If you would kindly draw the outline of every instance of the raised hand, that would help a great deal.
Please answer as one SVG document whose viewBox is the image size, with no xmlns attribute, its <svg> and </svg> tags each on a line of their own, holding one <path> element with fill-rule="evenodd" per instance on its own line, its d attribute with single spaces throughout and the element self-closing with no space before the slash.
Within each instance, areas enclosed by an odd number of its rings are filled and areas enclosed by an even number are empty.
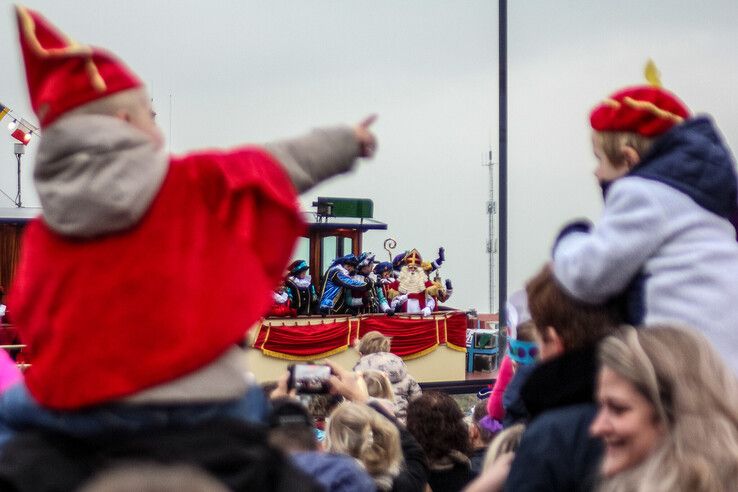
<svg viewBox="0 0 738 492">
<path fill-rule="evenodd" d="M 377 114 L 373 114 L 367 117 L 354 127 L 355 135 L 360 147 L 360 156 L 362 157 L 371 158 L 375 154 L 377 146 L 377 142 L 376 138 L 369 128 L 377 118 Z"/>
</svg>

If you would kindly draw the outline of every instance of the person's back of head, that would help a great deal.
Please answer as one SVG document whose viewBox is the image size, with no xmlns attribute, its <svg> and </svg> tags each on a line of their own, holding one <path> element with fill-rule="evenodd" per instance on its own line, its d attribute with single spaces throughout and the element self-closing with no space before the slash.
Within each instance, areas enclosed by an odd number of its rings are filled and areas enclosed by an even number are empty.
<svg viewBox="0 0 738 492">
<path fill-rule="evenodd" d="M 486 446 L 490 444 L 497 432 L 495 428 L 497 423 L 492 420 L 488 415 L 487 408 L 487 402 L 483 400 L 478 402 L 477 402 L 473 409 L 471 417 L 472 423 L 471 423 L 476 429 L 474 433 L 478 435 L 479 440 Z"/>
<path fill-rule="evenodd" d="M 547 264 L 526 284 L 530 312 L 541 339 L 541 357 L 546 359 L 564 352 L 580 349 L 597 343 L 604 337 L 614 332 L 621 322 L 621 316 L 616 304 L 594 305 L 582 303 L 566 293 L 556 280 L 551 267 Z"/>
<path fill-rule="evenodd" d="M 399 474 L 403 459 L 398 428 L 383 416 L 368 406 L 349 402 L 344 402 L 336 408 L 330 416 L 327 432 L 327 450 L 352 456 L 361 462 L 380 490 L 389 490 L 392 486 L 393 479 Z"/>
<path fill-rule="evenodd" d="M 624 328 L 622 332 L 603 340 L 600 349 L 600 360 L 602 365 L 631 385 L 652 408 L 653 418 L 652 425 L 660 429 L 661 439 L 647 455 L 629 457 L 630 466 L 616 466 L 618 462 L 603 463 L 603 472 L 607 477 L 602 486 L 602 490 L 617 490 L 636 485 L 643 490 L 659 488 L 666 490 L 732 490 L 738 480 L 738 380 L 705 337 L 693 330 L 663 326 L 657 326 L 640 329 Z M 592 426 L 592 432 L 600 437 L 609 438 L 603 432 L 601 411 Z M 603 391 L 602 372 L 599 391 Z"/>
<path fill-rule="evenodd" d="M 503 430 L 496 435 L 489 447 L 485 456 L 483 469 L 488 470 L 499 458 L 507 453 L 515 453 L 519 446 L 526 427 L 525 424 L 518 423 Z"/>
<path fill-rule="evenodd" d="M 366 355 L 381 352 L 389 352 L 391 347 L 391 339 L 388 337 L 377 331 L 370 331 L 363 336 L 360 340 L 357 347 L 358 350 L 361 355 Z"/>
<path fill-rule="evenodd" d="M 600 102 L 590 113 L 590 123 L 593 130 L 592 142 L 595 154 L 599 162 L 599 166 L 595 173 L 600 182 L 605 183 L 616 179 L 626 174 L 639 163 L 650 150 L 658 137 L 689 118 L 690 112 L 686 105 L 674 94 L 662 88 L 657 69 L 650 60 L 646 67 L 646 77 L 650 85 L 633 86 L 616 91 Z"/>
<path fill-rule="evenodd" d="M 80 489 L 79 492 L 216 492 L 227 492 L 228 488 L 213 477 L 200 469 L 186 465 L 163 465 L 143 463 L 119 467 L 101 472 Z"/>
<path fill-rule="evenodd" d="M 445 393 L 434 391 L 427 391 L 409 403 L 407 414 L 407 428 L 424 449 L 430 461 L 440 460 L 448 456 L 452 452 L 458 452 L 467 455 L 471 452 L 467 425 L 464 421 L 464 415 L 455 400 Z"/>
<path fill-rule="evenodd" d="M 276 399 L 272 403 L 272 411 L 269 418 L 270 427 L 268 437 L 270 445 L 286 453 L 302 451 L 314 451 L 319 448 L 314 428 L 314 421 L 308 411 L 300 402 L 288 397 Z"/>
<path fill-rule="evenodd" d="M 362 371 L 362 376 L 366 384 L 369 396 L 388 400 L 394 403 L 394 393 L 392 385 L 387 375 L 380 371 L 374 370 Z"/>
</svg>

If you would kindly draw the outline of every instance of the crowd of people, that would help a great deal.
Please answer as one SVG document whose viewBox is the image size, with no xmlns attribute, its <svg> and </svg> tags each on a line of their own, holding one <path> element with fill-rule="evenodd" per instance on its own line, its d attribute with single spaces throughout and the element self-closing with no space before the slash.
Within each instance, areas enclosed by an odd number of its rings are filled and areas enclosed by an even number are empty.
<svg viewBox="0 0 738 492">
<path fill-rule="evenodd" d="M 272 310 L 281 315 L 392 313 L 399 311 L 429 315 L 451 294 L 451 284 L 431 281 L 427 275 L 445 260 L 442 247 L 435 262 L 425 263 L 416 249 L 401 253 L 393 262 L 376 263 L 370 253 L 336 259 L 316 290 L 303 259 L 286 266 L 302 225 L 295 195 L 352 167 L 357 159 L 374 155 L 373 116 L 354 126 L 319 129 L 305 136 L 264 145 L 167 157 L 142 80 L 111 53 L 71 41 L 36 12 L 17 6 L 18 29 L 31 102 L 44 132 L 33 176 L 44 214 L 28 225 L 8 305 L 22 339 L 33 353 L 33 367 L 22 375 L 8 357 L 0 358 L 0 490 L 21 492 L 218 491 L 224 490 L 365 491 L 729 491 L 738 485 L 738 424 L 737 339 L 738 246 L 730 219 L 738 210 L 735 163 L 710 118 L 695 116 L 648 71 L 650 84 L 612 93 L 592 111 L 593 145 L 605 201 L 602 220 L 596 225 L 576 221 L 561 230 L 548 263 L 507 301 L 508 351 L 493 389 L 466 414 L 448 393 L 421 390 L 402 359 L 392 353 L 391 340 L 377 331 L 365 334 L 357 344 L 358 360 L 352 371 L 327 360 L 301 387 L 296 366 L 267 391 L 247 372 L 242 329 Z M 249 279 L 250 302 L 243 302 L 243 279 Z"/>
</svg>

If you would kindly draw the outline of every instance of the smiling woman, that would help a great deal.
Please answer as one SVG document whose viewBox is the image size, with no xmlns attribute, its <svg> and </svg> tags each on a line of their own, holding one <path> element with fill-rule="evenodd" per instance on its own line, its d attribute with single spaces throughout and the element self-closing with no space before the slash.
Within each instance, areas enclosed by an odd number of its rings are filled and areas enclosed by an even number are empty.
<svg viewBox="0 0 738 492">
<path fill-rule="evenodd" d="M 604 441 L 605 449 L 601 470 L 600 491 L 733 491 L 738 480 L 738 382 L 705 338 L 693 331 L 669 327 L 649 327 L 641 330 L 628 328 L 618 335 L 607 338 L 602 344 L 600 351 L 601 368 L 598 380 L 597 398 L 600 409 L 590 429 L 591 433 Z"/>
</svg>

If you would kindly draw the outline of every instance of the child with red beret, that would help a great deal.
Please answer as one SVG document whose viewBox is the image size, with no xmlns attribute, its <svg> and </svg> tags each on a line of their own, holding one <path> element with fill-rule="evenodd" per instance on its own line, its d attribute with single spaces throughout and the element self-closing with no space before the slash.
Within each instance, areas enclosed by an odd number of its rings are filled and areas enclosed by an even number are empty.
<svg viewBox="0 0 738 492">
<path fill-rule="evenodd" d="M 34 181 L 42 206 L 42 217 L 29 223 L 23 241 L 21 257 L 9 301 L 22 341 L 28 345 L 33 364 L 26 374 L 26 385 L 14 388 L 0 404 L 0 421 L 13 428 L 43 425 L 65 432 L 107 429 L 115 422 L 139 428 L 154 422 L 191 422 L 214 415 L 263 417 L 246 396 L 254 388 L 245 369 L 242 344 L 246 332 L 269 308 L 296 241 L 304 228 L 295 195 L 334 175 L 350 170 L 358 157 L 371 157 L 377 142 L 368 128 L 373 117 L 355 126 L 319 129 L 306 136 L 267 145 L 198 152 L 176 157 L 164 155 L 161 134 L 154 121 L 149 97 L 140 79 L 110 52 L 74 42 L 37 13 L 18 6 L 16 14 L 31 103 L 44 131 L 35 164 Z M 95 410 L 102 407 L 123 418 L 95 420 Z"/>
<path fill-rule="evenodd" d="M 557 280 L 575 298 L 588 303 L 601 303 L 616 296 L 623 296 L 628 320 L 635 325 L 674 322 L 695 328 L 706 334 L 738 373 L 738 245 L 735 240 L 735 231 L 728 219 L 737 209 L 736 171 L 733 157 L 709 116 L 693 116 L 681 100 L 661 87 L 655 68 L 650 61 L 645 73 L 652 85 L 631 87 L 616 92 L 599 103 L 590 115 L 594 153 L 598 163 L 595 174 L 603 189 L 605 200 L 601 221 L 593 226 L 580 222 L 571 223 L 560 234 L 553 251 L 553 267 Z"/>
</svg>

